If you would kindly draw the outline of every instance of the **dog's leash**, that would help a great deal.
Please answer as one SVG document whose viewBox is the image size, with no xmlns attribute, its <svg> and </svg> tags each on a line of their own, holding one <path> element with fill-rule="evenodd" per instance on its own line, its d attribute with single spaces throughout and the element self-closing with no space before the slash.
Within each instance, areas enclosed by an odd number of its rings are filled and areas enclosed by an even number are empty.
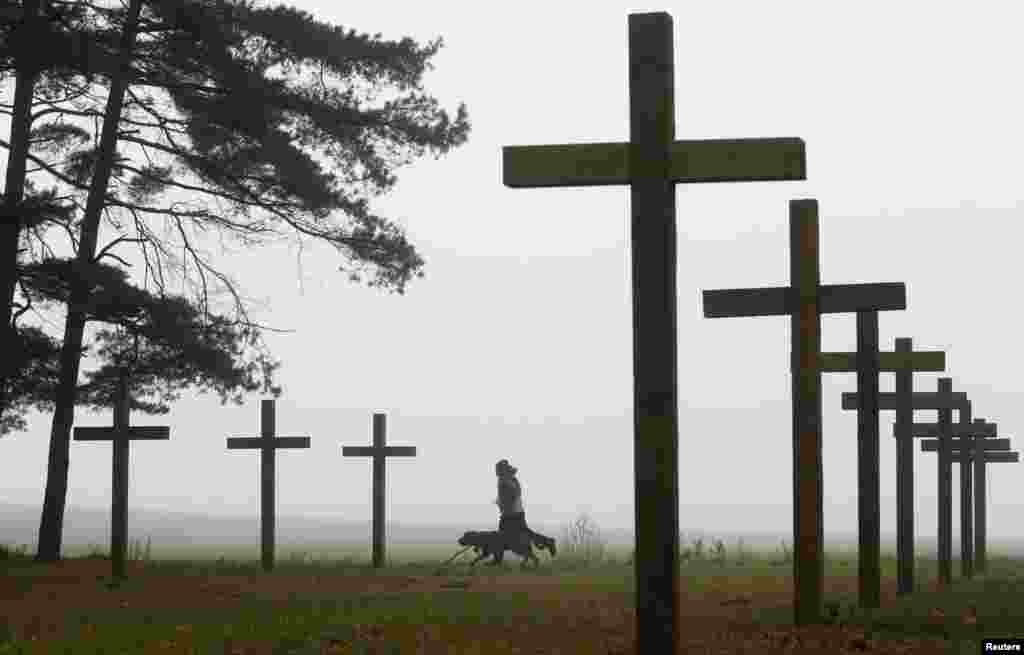
<svg viewBox="0 0 1024 655">
<path fill-rule="evenodd" d="M 473 546 L 467 546 L 457 552 L 450 558 L 440 565 L 435 575 L 440 575 L 443 568 L 449 564 L 458 557 L 465 552 Z"/>
</svg>

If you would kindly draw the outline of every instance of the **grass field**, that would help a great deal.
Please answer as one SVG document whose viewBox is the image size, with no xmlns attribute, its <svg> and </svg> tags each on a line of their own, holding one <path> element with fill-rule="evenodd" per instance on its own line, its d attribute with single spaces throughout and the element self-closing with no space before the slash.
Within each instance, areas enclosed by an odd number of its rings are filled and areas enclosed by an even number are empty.
<svg viewBox="0 0 1024 655">
<path fill-rule="evenodd" d="M 541 554 L 541 569 L 522 571 L 515 556 L 507 554 L 504 566 L 470 568 L 460 561 L 440 571 L 439 563 L 456 552 L 456 546 L 390 549 L 388 567 L 378 571 L 353 553 L 326 545 L 302 554 L 280 552 L 274 572 L 265 574 L 257 561 L 232 558 L 211 547 L 208 558 L 191 553 L 186 561 L 165 553 L 151 558 L 151 544 L 133 543 L 126 581 L 110 581 L 110 562 L 97 547 L 92 554 L 49 565 L 34 564 L 24 549 L 0 548 L 0 653 L 209 653 L 219 655 L 345 653 L 633 653 L 635 592 L 630 554 L 585 537 L 562 534 L 556 559 Z M 827 558 L 826 625 L 795 629 L 792 625 L 792 558 L 784 543 L 776 553 L 753 552 L 693 540 L 683 546 L 681 615 L 685 652 L 773 652 L 977 653 L 982 637 L 1024 637 L 1024 562 L 992 556 L 986 576 L 956 581 L 951 589 L 937 589 L 935 561 L 918 561 L 918 592 L 910 596 L 895 596 L 895 559 L 883 559 L 883 607 L 870 614 L 856 610 L 856 560 L 847 553 Z"/>
</svg>

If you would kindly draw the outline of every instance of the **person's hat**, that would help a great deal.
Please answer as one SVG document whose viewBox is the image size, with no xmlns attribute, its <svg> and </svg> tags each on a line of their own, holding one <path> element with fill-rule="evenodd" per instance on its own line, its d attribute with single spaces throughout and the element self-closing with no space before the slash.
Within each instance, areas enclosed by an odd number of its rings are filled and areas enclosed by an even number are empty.
<svg viewBox="0 0 1024 655">
<path fill-rule="evenodd" d="M 496 465 L 496 472 L 500 474 L 505 471 L 514 475 L 517 471 L 516 467 L 512 467 L 509 463 L 507 459 L 503 459 L 498 461 Z"/>
</svg>

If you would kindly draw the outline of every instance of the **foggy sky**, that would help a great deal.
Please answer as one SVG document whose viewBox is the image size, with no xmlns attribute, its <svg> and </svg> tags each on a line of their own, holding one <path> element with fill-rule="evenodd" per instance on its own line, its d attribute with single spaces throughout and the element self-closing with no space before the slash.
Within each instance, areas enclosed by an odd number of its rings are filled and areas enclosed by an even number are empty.
<svg viewBox="0 0 1024 655">
<path fill-rule="evenodd" d="M 892 351 L 895 337 L 913 337 L 915 350 L 945 350 L 947 372 L 915 374 L 915 391 L 935 391 L 938 376 L 953 377 L 953 390 L 968 392 L 975 416 L 999 423 L 1001 436 L 1015 437 L 1021 419 L 1020 260 L 1022 194 L 1017 153 L 1022 152 L 1019 11 L 1000 3 L 974 3 L 962 11 L 931 3 L 679 3 L 640 8 L 619 2 L 411 3 L 401 0 L 341 4 L 304 0 L 295 4 L 322 19 L 390 39 L 446 40 L 423 85 L 451 113 L 464 100 L 473 126 L 468 143 L 436 161 L 429 156 L 399 171 L 395 191 L 371 202 L 372 211 L 400 221 L 426 261 L 425 279 L 412 281 L 404 297 L 349 283 L 334 250 L 308 241 L 246 249 L 210 234 L 202 246 L 251 299 L 253 321 L 294 332 L 266 335 L 284 390 L 276 411 L 279 436 L 311 436 L 312 448 L 277 452 L 277 514 L 369 520 L 371 467 L 368 458 L 342 458 L 341 445 L 370 445 L 372 412 L 388 413 L 388 444 L 417 446 L 418 457 L 388 460 L 387 519 L 410 524 L 496 525 L 494 462 L 504 457 L 519 468 L 528 520 L 555 524 L 588 512 L 602 527 L 631 529 L 634 514 L 628 188 L 508 189 L 501 184 L 501 146 L 628 140 L 627 15 L 632 11 L 670 11 L 675 21 L 676 139 L 798 136 L 807 143 L 808 181 L 677 186 L 680 467 L 680 528 L 792 532 L 792 463 L 788 318 L 703 319 L 702 289 L 788 285 L 788 200 L 816 197 L 820 210 L 822 283 L 905 282 L 908 310 L 880 313 L 880 345 Z M 240 407 L 186 392 L 166 416 L 131 415 L 133 424 L 171 426 L 170 442 L 132 443 L 130 509 L 151 508 L 229 516 L 259 516 L 257 452 L 226 450 L 226 437 L 259 435 L 259 394 Z M 856 390 L 854 374 L 826 374 L 823 380 L 825 532 L 856 531 L 856 413 L 840 410 L 840 392 Z M 41 506 L 51 415 L 31 414 L 28 431 L 0 439 L 7 502 Z M 110 444 L 72 442 L 68 505 L 110 508 Z M 990 537 L 1024 535 L 1018 516 L 1024 486 L 1015 467 L 993 464 L 988 477 Z M 935 536 L 936 458 L 915 448 L 916 534 Z M 882 531 L 895 531 L 895 452 L 889 411 L 881 419 Z M 846 314 L 822 317 L 823 351 L 849 351 L 855 348 L 855 318 Z M 110 426 L 112 417 L 78 409 L 75 426 Z M 141 277 L 141 258 L 127 247 L 116 250 Z M 954 465 L 954 514 L 959 517 L 958 471 Z M 61 335 L 64 318 L 53 314 L 48 325 Z M 893 391 L 893 375 L 881 375 L 881 390 Z M 916 412 L 915 421 L 935 421 L 935 412 Z M 117 236 L 105 225 L 99 247 Z"/>
</svg>

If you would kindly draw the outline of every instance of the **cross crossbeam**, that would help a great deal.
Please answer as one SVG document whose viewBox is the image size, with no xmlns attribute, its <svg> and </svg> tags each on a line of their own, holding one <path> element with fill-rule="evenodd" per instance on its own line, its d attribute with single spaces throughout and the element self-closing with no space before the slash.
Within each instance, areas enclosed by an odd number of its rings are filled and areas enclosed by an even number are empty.
<svg viewBox="0 0 1024 655">
<path fill-rule="evenodd" d="M 935 409 L 933 410 L 958 409 L 968 403 L 967 393 L 957 392 L 949 394 L 943 394 L 939 392 L 913 392 L 911 396 L 914 410 Z M 883 392 L 879 394 L 879 408 L 885 410 L 896 410 L 898 403 L 898 394 L 894 392 Z M 856 410 L 859 406 L 858 394 L 846 392 L 841 394 L 841 409 L 846 410 Z"/>
<path fill-rule="evenodd" d="M 911 372 L 940 372 L 945 370 L 945 353 L 940 351 L 927 351 L 905 352 L 897 350 L 892 352 L 888 351 L 877 352 L 879 371 L 898 373 L 905 370 Z M 858 352 L 828 352 L 821 354 L 820 360 L 822 372 L 857 372 Z"/>
<path fill-rule="evenodd" d="M 169 426 L 131 426 L 127 431 L 114 427 L 87 427 L 75 428 L 75 441 L 115 441 L 121 434 L 126 434 L 129 440 L 165 440 L 170 438 Z"/>
<path fill-rule="evenodd" d="M 675 140 L 668 147 L 668 181 L 674 183 L 700 183 L 798 180 L 805 179 L 805 144 L 800 138 L 750 138 L 738 139 Z M 591 143 L 587 144 L 508 146 L 503 148 L 503 183 L 510 188 L 628 185 L 632 179 L 629 143 Z"/>
<path fill-rule="evenodd" d="M 77 441 L 112 441 L 112 495 L 111 518 L 111 550 L 112 578 L 121 579 L 125 577 L 125 559 L 127 539 L 127 504 L 129 481 L 130 442 L 134 440 L 167 440 L 170 436 L 169 426 L 130 426 L 129 370 L 123 366 L 119 371 L 118 383 L 114 409 L 114 427 L 76 427 L 73 431 L 73 439 Z"/>
<path fill-rule="evenodd" d="M 954 453 L 951 457 L 952 461 L 961 463 L 975 461 L 981 461 L 984 463 L 1015 463 L 1019 462 L 1019 451 L 1014 451 L 1006 452 L 999 451 L 995 452 L 985 452 L 980 460 L 976 454 L 973 458 L 965 453 Z"/>
<path fill-rule="evenodd" d="M 953 451 L 964 451 L 966 455 L 974 449 L 979 449 L 982 451 L 1001 451 L 1010 450 L 1010 438 L 995 438 L 977 439 L 966 437 L 950 439 L 949 448 Z M 929 439 L 920 441 L 922 452 L 938 452 L 940 443 L 940 439 Z"/>
<path fill-rule="evenodd" d="M 800 304 L 800 298 L 790 287 L 713 290 L 713 302 L 705 307 L 705 318 L 737 317 L 790 316 Z M 821 285 L 816 300 L 818 314 L 835 313 L 851 313 L 868 310 L 874 307 L 879 311 L 905 309 L 905 285 L 901 283 Z"/>
<path fill-rule="evenodd" d="M 630 131 L 629 142 L 503 147 L 503 183 L 510 188 L 628 184 L 630 189 L 632 255 L 634 412 L 634 452 L 637 652 L 659 655 L 676 652 L 679 644 L 678 443 L 676 302 L 676 233 L 675 184 L 695 182 L 741 182 L 806 179 L 805 143 L 798 138 L 675 141 L 674 60 L 671 15 L 661 12 L 629 15 L 629 79 Z"/>
<path fill-rule="evenodd" d="M 997 424 L 967 424 L 960 422 L 949 425 L 949 435 L 953 437 L 974 436 L 991 437 L 997 435 Z M 911 423 L 909 427 L 910 436 L 914 438 L 936 438 L 940 436 L 940 426 L 936 423 Z M 894 423 L 893 428 L 894 437 L 905 427 L 899 423 Z"/>
</svg>

